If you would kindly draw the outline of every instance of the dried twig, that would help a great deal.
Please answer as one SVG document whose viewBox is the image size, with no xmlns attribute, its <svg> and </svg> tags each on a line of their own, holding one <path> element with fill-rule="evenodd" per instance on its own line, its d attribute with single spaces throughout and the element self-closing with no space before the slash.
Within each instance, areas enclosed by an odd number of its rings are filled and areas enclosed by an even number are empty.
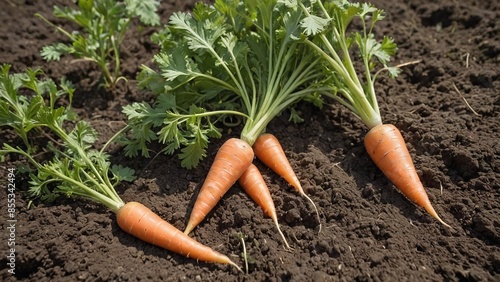
<svg viewBox="0 0 500 282">
<path fill-rule="evenodd" d="M 415 61 L 411 61 L 403 63 L 400 64 L 395 66 L 397 68 L 399 68 L 409 65 L 417 64 L 421 62 L 423 60 L 413 60 Z"/>
<path fill-rule="evenodd" d="M 466 53 L 465 56 L 466 57 L 465 62 L 465 67 L 467 68 L 469 67 L 469 63 L 470 53 Z"/>
<path fill-rule="evenodd" d="M 466 99 L 458 89 L 457 87 L 453 82 L 452 84 L 455 90 L 461 97 L 469 109 L 477 116 L 482 116 L 476 112 L 470 105 Z"/>
</svg>

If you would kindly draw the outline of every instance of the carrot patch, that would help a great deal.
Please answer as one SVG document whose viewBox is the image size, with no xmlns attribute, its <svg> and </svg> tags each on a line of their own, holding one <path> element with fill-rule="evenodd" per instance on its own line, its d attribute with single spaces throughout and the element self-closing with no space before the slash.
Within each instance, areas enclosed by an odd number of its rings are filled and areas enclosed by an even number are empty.
<svg viewBox="0 0 500 282">
<path fill-rule="evenodd" d="M 279 226 L 277 215 L 274 203 L 269 190 L 260 172 L 257 167 L 253 164 L 251 164 L 239 179 L 238 182 L 249 196 L 261 207 L 265 215 L 269 216 L 275 224 L 285 244 L 287 249 L 291 249 Z"/>
<path fill-rule="evenodd" d="M 367 152 L 378 167 L 407 198 L 426 210 L 432 216 L 446 226 L 449 227 L 438 215 L 431 204 L 427 194 L 419 178 L 404 140 L 399 130 L 393 124 L 381 124 L 372 128 L 365 137 L 364 141 Z"/>
<path fill-rule="evenodd" d="M 231 138 L 224 143 L 219 150 L 209 171 L 192 210 L 191 214 L 184 233 L 189 234 L 206 216 L 210 212 L 229 189 L 240 177 L 250 165 L 253 161 L 254 155 L 252 148 L 248 143 L 240 139 L 235 138 Z"/>
<path fill-rule="evenodd" d="M 137 202 L 129 202 L 119 209 L 116 214 L 118 224 L 122 230 L 144 241 L 182 255 L 191 258 L 203 261 L 233 265 L 240 270 L 240 268 L 226 256 L 215 251 L 209 247 L 200 243 L 188 236 L 178 229 L 161 218 L 145 206 Z"/>
<path fill-rule="evenodd" d="M 273 134 L 266 133 L 259 136 L 256 140 L 253 146 L 256 157 L 276 173 L 282 177 L 300 193 L 304 197 L 311 203 L 316 213 L 319 225 L 319 231 L 321 231 L 321 223 L 318 210 L 315 204 L 309 196 L 304 191 L 284 152 L 282 147 L 278 140 Z"/>
</svg>

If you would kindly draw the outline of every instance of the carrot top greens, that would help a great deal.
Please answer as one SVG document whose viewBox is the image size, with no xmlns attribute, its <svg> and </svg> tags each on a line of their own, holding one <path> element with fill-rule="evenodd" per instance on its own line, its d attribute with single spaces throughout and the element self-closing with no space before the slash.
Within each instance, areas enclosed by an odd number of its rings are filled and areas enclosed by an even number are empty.
<svg viewBox="0 0 500 282">
<path fill-rule="evenodd" d="M 155 104 L 137 103 L 125 107 L 124 112 L 128 115 L 131 134 L 126 147 L 126 153 L 134 157 L 139 151 L 148 156 L 147 143 L 156 139 L 166 145 L 163 151 L 170 154 L 181 147 L 181 165 L 188 168 L 195 167 L 204 156 L 209 137 L 220 137 L 220 131 L 217 121 L 225 120 L 229 117 L 244 117 L 245 121 L 240 138 L 252 145 L 273 118 L 302 99 L 307 99 L 320 103 L 315 93 L 329 90 L 316 82 L 322 73 L 321 58 L 309 50 L 308 46 L 302 43 L 301 24 L 303 13 L 300 9 L 291 9 L 280 1 L 256 1 L 252 0 L 238 1 L 217 0 L 213 6 L 201 3 L 197 4 L 191 14 L 180 12 L 172 14 L 168 25 L 153 37 L 162 49 L 154 58 L 158 71 L 145 66 L 139 78 L 141 86 L 157 94 Z M 292 110 L 292 118 L 299 121 L 297 114 Z"/>
<path fill-rule="evenodd" d="M 304 1 L 291 0 L 285 1 L 290 9 L 299 9 L 304 12 L 305 16 L 302 20 L 303 31 L 308 37 L 304 42 L 326 62 L 325 74 L 331 78 L 324 82 L 331 87 L 331 91 L 322 91 L 321 94 L 336 100 L 348 108 L 355 114 L 370 128 L 382 123 L 374 87 L 378 72 L 373 74 L 374 69 L 378 66 L 382 66 L 381 70 L 388 70 L 392 77 L 398 75 L 399 69 L 387 65 L 397 48 L 395 42 L 390 37 L 384 36 L 382 40 L 377 40 L 373 32 L 376 23 L 385 17 L 383 11 L 367 3 L 352 3 L 346 0 L 316 1 Z M 347 29 L 355 19 L 359 19 L 362 26 L 361 31 Z M 361 70 L 357 72 L 355 63 L 351 54 L 355 52 L 360 60 Z"/>
<path fill-rule="evenodd" d="M 219 137 L 221 120 L 226 121 L 228 117 L 246 119 L 240 137 L 250 144 L 263 132 L 270 121 L 285 109 L 290 109 L 292 120 L 301 121 L 292 107 L 299 101 L 307 99 L 320 106 L 322 102 L 321 96 L 331 97 L 349 108 L 370 127 L 382 123 L 373 86 L 377 75 L 371 73 L 377 65 L 381 65 L 393 75 L 397 75 L 397 69 L 386 66 L 396 49 L 396 44 L 387 36 L 380 41 L 375 38 L 373 31 L 376 22 L 383 19 L 383 12 L 369 4 L 352 3 L 340 0 L 308 1 L 286 0 L 243 1 L 227 0 L 216 0 L 213 6 L 201 3 L 197 4 L 192 13 L 175 12 L 166 27 L 152 37 L 162 50 L 154 56 L 155 68 L 143 66 L 139 78 L 140 86 L 156 94 L 156 101 L 153 105 L 138 103 L 125 107 L 124 112 L 128 117 L 131 130 L 126 145 L 126 154 L 130 156 L 142 155 L 149 156 L 148 143 L 156 139 L 165 145 L 163 151 L 172 155 L 179 147 L 182 167 L 194 168 L 204 156 L 210 137 Z M 349 31 L 348 26 L 356 18 L 361 20 L 362 31 Z M 357 50 L 361 61 L 357 65 L 351 59 L 351 54 Z M 361 76 L 356 71 L 356 65 L 362 66 Z"/>
<path fill-rule="evenodd" d="M 41 52 L 42 57 L 48 61 L 59 60 L 61 56 L 71 54 L 77 58 L 95 62 L 100 68 L 103 73 L 106 87 L 113 91 L 117 83 L 122 79 L 120 67 L 120 46 L 133 19 L 137 18 L 145 25 L 160 25 L 160 18 L 156 11 L 160 2 L 156 0 L 127 0 L 123 1 L 109 0 L 78 0 L 78 8 L 62 7 L 54 6 L 53 16 L 63 19 L 78 25 L 79 30 L 69 31 L 51 22 L 40 14 L 35 14 L 67 37 L 72 42 L 69 44 L 58 42 L 50 45 L 44 46 Z"/>
<path fill-rule="evenodd" d="M 29 193 L 31 197 L 50 201 L 62 195 L 83 197 L 101 203 L 115 212 L 124 204 L 113 188 L 121 181 L 132 181 L 134 170 L 117 165 L 111 166 L 106 153 L 91 148 L 93 144 L 97 139 L 97 132 L 86 121 L 75 121 L 75 113 L 71 111 L 70 104 L 66 106 L 59 105 L 59 98 L 68 96 L 70 102 L 74 89 L 71 83 L 63 80 L 59 88 L 51 79 L 40 80 L 36 77 L 41 75 L 41 71 L 28 69 L 25 73 L 9 74 L 10 66 L 4 64 L 0 70 L 0 127 L 11 127 L 23 141 L 23 145 L 14 146 L 5 142 L 0 150 L 0 157 L 3 161 L 7 155 L 12 153 L 21 155 L 33 165 L 37 170 L 30 172 L 30 184 Z M 46 146 L 40 146 L 41 136 L 49 140 Z M 31 95 L 21 95 L 20 91 L 27 91 Z M 71 130 L 67 129 L 70 123 L 74 124 Z"/>
</svg>

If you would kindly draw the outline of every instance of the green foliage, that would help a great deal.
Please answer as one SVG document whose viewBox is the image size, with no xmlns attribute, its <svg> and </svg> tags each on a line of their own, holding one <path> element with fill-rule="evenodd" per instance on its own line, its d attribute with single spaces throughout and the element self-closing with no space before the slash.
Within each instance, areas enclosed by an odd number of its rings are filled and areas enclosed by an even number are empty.
<svg viewBox="0 0 500 282">
<path fill-rule="evenodd" d="M 68 123 L 75 115 L 71 111 L 70 104 L 64 106 L 59 98 L 69 96 L 69 102 L 75 89 L 65 79 L 59 87 L 51 80 L 40 80 L 36 78 L 43 73 L 39 70 L 28 70 L 24 73 L 18 74 L 9 74 L 10 65 L 2 65 L 0 76 L 0 127 L 11 127 L 23 140 L 23 146 L 15 146 L 5 143 L 0 150 L 0 156 L 3 160 L 7 154 L 15 153 L 23 156 L 37 169 L 30 172 L 30 188 L 29 193 L 31 197 L 49 201 L 56 199 L 60 195 L 84 197 L 101 203 L 114 211 L 124 204 L 113 188 L 122 180 L 129 181 L 133 180 L 133 170 L 119 166 L 110 167 L 110 163 L 107 154 L 93 149 L 93 145 L 97 139 L 97 132 L 86 121 L 77 121 L 71 130 Z M 36 137 L 41 135 L 46 136 L 50 141 L 48 145 L 42 148 L 36 146 Z M 30 95 L 21 95 L 20 91 L 28 91 Z M 43 156 L 44 160 L 38 160 L 39 156 Z"/>
<path fill-rule="evenodd" d="M 72 31 L 65 30 L 61 27 L 55 25 L 39 14 L 35 14 L 69 38 L 70 43 L 57 42 L 42 48 L 41 54 L 44 59 L 49 61 L 58 60 L 64 55 L 70 54 L 78 58 L 93 61 L 101 68 L 107 88 L 114 90 L 118 81 L 122 79 L 120 71 L 120 46 L 132 20 L 137 17 L 145 25 L 159 25 L 160 19 L 156 11 L 159 5 L 159 0 L 128 0 L 124 1 L 106 0 L 79 0 L 77 8 L 55 6 L 53 14 L 58 18 L 64 19 L 77 25 L 80 29 Z"/>
<path fill-rule="evenodd" d="M 127 154 L 134 156 L 140 151 L 145 155 L 149 154 L 146 145 L 153 139 L 165 144 L 164 152 L 171 154 L 180 149 L 179 155 L 183 167 L 194 168 L 204 156 L 210 137 L 220 137 L 219 121 L 224 120 L 228 117 L 243 116 L 246 120 L 240 137 L 251 145 L 265 129 L 269 122 L 287 108 L 292 107 L 302 99 L 318 100 L 315 94 L 321 88 L 315 82 L 321 70 L 319 57 L 313 55 L 301 41 L 300 33 L 302 12 L 275 1 L 242 1 L 216 0 L 213 6 L 198 3 L 191 13 L 177 12 L 170 17 L 169 24 L 153 36 L 153 40 L 160 46 L 161 50 L 154 58 L 158 71 L 144 66 L 139 78 L 139 86 L 157 94 L 157 102 L 152 106 L 145 103 L 135 104 L 125 108 L 124 113 L 128 116 L 131 129 L 126 149 Z M 296 111 L 291 110 L 292 120 L 300 121 Z M 166 106 L 160 101 L 172 101 Z"/>
<path fill-rule="evenodd" d="M 149 142 L 156 140 L 165 145 L 164 152 L 172 154 L 179 149 L 183 167 L 194 168 L 204 156 L 212 133 L 220 132 L 217 121 L 224 120 L 229 116 L 242 115 L 246 118 L 240 137 L 250 144 L 263 132 L 270 121 L 285 109 L 290 109 L 290 120 L 297 122 L 304 121 L 293 108 L 300 101 L 306 101 L 318 106 L 322 105 L 324 96 L 331 97 L 345 105 L 361 118 L 370 127 L 381 122 L 374 87 L 377 67 L 388 71 L 392 76 L 397 75 L 397 70 L 387 66 L 396 49 L 396 44 L 389 36 L 378 40 L 373 33 L 376 23 L 384 18 L 383 12 L 370 4 L 352 3 L 345 0 L 304 1 L 292 0 L 272 0 L 256 1 L 216 0 L 212 6 L 198 2 L 191 13 L 177 12 L 170 17 L 169 24 L 153 36 L 153 41 L 160 45 L 160 52 L 153 57 L 157 70 L 144 66 L 139 77 L 139 86 L 157 95 L 156 103 L 152 106 L 145 103 L 135 104 L 125 108 L 131 129 L 125 152 L 133 157 L 140 152 L 147 157 L 149 153 L 147 147 Z M 362 24 L 362 30 L 348 29 L 354 19 Z M 359 54 L 360 63 L 355 64 L 351 54 Z M 358 71 L 354 66 L 362 66 Z"/>
<path fill-rule="evenodd" d="M 315 0 L 305 1 L 290 0 L 287 6 L 302 10 L 306 16 L 302 19 L 303 32 L 309 37 L 305 42 L 326 61 L 325 75 L 331 79 L 323 81 L 331 89 L 320 93 L 326 96 L 331 97 L 347 107 L 364 121 L 366 125 L 370 128 L 382 122 L 380 115 L 374 87 L 376 76 L 372 72 L 378 67 L 389 71 L 390 75 L 394 77 L 398 74 L 398 70 L 387 65 L 398 48 L 392 38 L 385 36 L 380 40 L 375 38 L 374 32 L 375 24 L 384 18 L 384 12 L 368 3 L 352 3 L 346 0 L 335 0 L 319 1 Z M 348 30 L 349 24 L 356 18 L 362 25 L 362 30 Z M 363 68 L 357 71 L 353 59 L 360 58 Z M 358 53 L 356 57 L 350 57 L 354 53 Z"/>
</svg>

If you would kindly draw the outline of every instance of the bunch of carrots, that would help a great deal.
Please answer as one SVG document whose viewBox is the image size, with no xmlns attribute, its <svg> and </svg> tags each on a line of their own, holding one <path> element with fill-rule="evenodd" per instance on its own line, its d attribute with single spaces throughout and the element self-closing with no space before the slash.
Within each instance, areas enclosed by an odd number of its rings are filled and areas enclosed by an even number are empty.
<svg viewBox="0 0 500 282">
<path fill-rule="evenodd" d="M 255 156 L 270 168 L 289 182 L 297 192 L 309 201 L 316 213 L 319 229 L 321 229 L 319 212 L 314 202 L 304 191 L 279 142 L 272 134 L 266 133 L 266 126 L 285 109 L 302 100 L 319 101 L 316 92 L 329 89 L 319 82 L 321 73 L 320 58 L 309 51 L 306 45 L 295 39 L 300 36 L 301 11 L 288 9 L 284 4 L 273 1 L 216 1 L 213 7 L 201 3 L 196 5 L 192 13 L 174 13 L 166 27 L 155 36 L 162 50 L 154 58 L 159 71 L 144 66 L 140 78 L 140 85 L 158 95 L 156 104 L 136 103 L 125 108 L 124 112 L 128 115 L 133 139 L 126 145 L 130 153 L 148 141 L 144 137 L 156 134 L 144 133 L 144 129 L 159 124 L 157 140 L 166 144 L 165 151 L 172 154 L 180 147 L 181 164 L 188 168 L 195 167 L 204 155 L 208 138 L 221 131 L 216 126 L 218 120 L 235 119 L 245 119 L 240 137 L 228 139 L 219 150 L 197 197 L 185 230 L 187 235 L 201 222 L 233 185 L 238 181 L 241 186 L 274 222 L 287 248 L 290 248 L 278 224 L 275 207 L 268 188 L 256 166 L 252 165 Z"/>
<path fill-rule="evenodd" d="M 375 80 L 381 71 L 387 71 L 395 77 L 399 69 L 387 65 L 396 50 L 395 42 L 387 36 L 378 41 L 373 34 L 374 25 L 384 17 L 382 11 L 369 4 L 351 3 L 347 1 L 230 1 L 218 0 L 213 6 L 198 4 L 191 14 L 175 13 L 166 28 L 155 36 L 162 50 L 153 58 L 160 71 L 144 66 L 140 78 L 140 85 L 158 95 L 156 106 L 140 103 L 124 109 L 132 128 L 143 129 L 145 124 L 153 128 L 157 125 L 158 140 L 166 145 L 165 153 L 173 153 L 181 147 L 181 165 L 190 168 L 195 167 L 204 154 L 210 135 L 217 131 L 217 122 L 231 116 L 246 119 L 240 137 L 228 139 L 218 151 L 193 207 L 185 231 L 187 235 L 205 218 L 234 183 L 238 182 L 262 208 L 275 222 L 279 230 L 271 197 L 259 171 L 252 163 L 255 156 L 282 177 L 312 204 L 318 216 L 319 231 L 321 224 L 316 205 L 304 192 L 278 140 L 271 134 L 266 132 L 266 127 L 273 118 L 287 108 L 292 112 L 292 119 L 299 119 L 292 107 L 301 100 L 318 104 L 327 103 L 329 98 L 347 107 L 371 129 L 365 138 L 365 148 L 375 163 L 403 194 L 445 225 L 433 208 L 419 179 L 401 133 L 392 125 L 382 123 L 375 93 Z M 361 22 L 364 30 L 348 32 L 349 23 L 357 17 Z M 362 68 L 358 73 L 350 55 L 355 48 L 359 54 Z M 127 145 L 131 148 L 149 141 L 136 135 Z M 258 191 L 248 188 L 249 184 L 260 187 Z M 267 204 L 261 198 L 265 193 Z M 382 67 L 374 74 L 376 66 Z M 154 120 L 161 113 L 161 120 Z M 280 231 L 287 247 L 286 239 Z"/>
<path fill-rule="evenodd" d="M 362 120 L 370 130 L 365 137 L 365 147 L 373 161 L 404 195 L 446 226 L 433 208 L 418 176 L 400 131 L 392 125 L 382 123 L 375 93 L 375 80 L 381 71 L 388 71 L 391 76 L 397 76 L 398 69 L 387 66 L 397 47 L 391 38 L 376 39 L 373 33 L 374 24 L 383 18 L 383 11 L 371 5 L 334 0 L 311 1 L 251 0 L 216 0 L 213 5 L 198 3 L 191 13 L 174 13 L 166 27 L 153 36 L 162 49 L 154 58 L 158 71 L 143 65 L 139 80 L 140 86 L 158 95 L 155 104 L 135 103 L 124 108 L 129 124 L 122 132 L 128 132 L 125 150 L 127 155 L 148 154 L 147 144 L 155 139 L 165 145 L 164 152 L 171 154 L 179 152 L 182 167 L 193 168 L 204 158 L 211 137 L 221 137 L 220 125 L 244 120 L 240 137 L 226 140 L 219 149 L 195 202 L 184 232 L 169 224 L 142 204 L 136 202 L 124 203 L 114 189 L 125 169 L 112 169 L 104 152 L 91 149 L 96 133 L 87 123 L 80 122 L 69 132 L 62 125 L 69 116 L 67 107 L 55 108 L 55 100 L 62 94 L 52 85 L 48 88 L 35 78 L 40 73 L 32 70 L 25 75 L 9 75 L 7 65 L 2 68 L 0 89 L 2 118 L 0 126 L 10 126 L 21 136 L 27 149 L 5 145 L 0 154 L 20 153 L 37 168 L 38 174 L 32 174 L 32 196 L 49 198 L 61 194 L 86 198 L 101 203 L 116 213 L 118 225 L 126 232 L 145 241 L 198 260 L 230 264 L 239 267 L 227 257 L 197 242 L 188 235 L 208 214 L 231 187 L 237 182 L 273 221 L 287 249 L 291 248 L 281 230 L 271 194 L 259 170 L 253 163 L 255 157 L 287 181 L 299 194 L 307 199 L 316 212 L 320 232 L 322 227 L 319 212 L 314 202 L 304 191 L 278 140 L 266 130 L 268 124 L 287 109 L 292 120 L 301 121 L 293 106 L 302 101 L 321 105 L 333 100 L 346 107 Z M 65 145 L 50 147 L 55 158 L 45 165 L 31 157 L 36 147 L 31 145 L 27 132 L 47 129 Z M 362 31 L 347 31 L 352 19 L 361 20 Z M 17 94 L 20 87 L 31 89 L 35 94 L 31 99 Z M 355 64 L 350 56 L 357 51 L 361 64 Z M 50 103 L 44 103 L 45 91 L 49 91 Z M 71 87 L 65 87 L 65 92 L 72 96 Z"/>
</svg>

